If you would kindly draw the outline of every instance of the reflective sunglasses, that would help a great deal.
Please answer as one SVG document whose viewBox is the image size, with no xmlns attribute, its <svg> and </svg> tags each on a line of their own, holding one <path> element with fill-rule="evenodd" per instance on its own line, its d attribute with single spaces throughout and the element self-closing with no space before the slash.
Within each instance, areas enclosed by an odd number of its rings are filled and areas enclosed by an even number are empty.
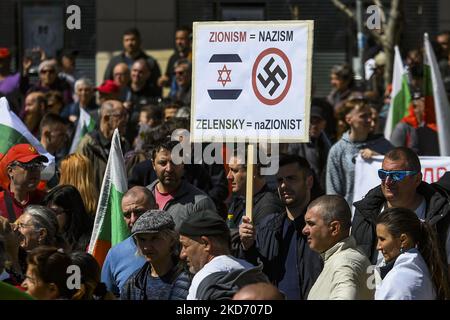
<svg viewBox="0 0 450 320">
<path fill-rule="evenodd" d="M 408 176 L 415 175 L 419 173 L 416 171 L 400 170 L 388 171 L 381 169 L 378 170 L 378 175 L 381 180 L 386 180 L 388 176 L 389 176 L 391 180 L 396 181 L 396 182 L 401 181 L 407 177 Z"/>
<path fill-rule="evenodd" d="M 23 169 L 28 170 L 37 170 L 42 171 L 45 167 L 45 165 L 41 163 L 26 163 L 16 162 L 15 164 Z"/>
</svg>

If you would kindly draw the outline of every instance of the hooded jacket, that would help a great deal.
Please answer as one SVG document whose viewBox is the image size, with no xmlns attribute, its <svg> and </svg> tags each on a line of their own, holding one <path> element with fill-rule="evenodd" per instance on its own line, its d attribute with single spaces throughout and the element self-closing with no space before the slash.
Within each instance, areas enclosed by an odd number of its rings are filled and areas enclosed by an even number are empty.
<svg viewBox="0 0 450 320">
<path fill-rule="evenodd" d="M 229 272 L 223 271 L 213 273 L 204 278 L 197 288 L 196 300 L 231 300 L 234 295 L 238 290 L 246 285 L 262 282 L 268 283 L 269 281 L 267 277 L 262 271 L 262 264 L 249 269 L 240 269 Z"/>
<path fill-rule="evenodd" d="M 358 244 L 373 264 L 376 264 L 378 255 L 376 248 L 377 243 L 376 230 L 376 218 L 380 213 L 386 201 L 380 186 L 378 186 L 368 192 L 366 196 L 361 200 L 354 203 L 355 209 L 355 213 L 352 224 L 352 229 L 351 233 L 356 240 Z M 447 233 L 450 221 L 450 201 L 426 182 L 421 182 L 417 189 L 417 193 L 423 196 L 426 202 L 426 214 L 425 218 L 427 222 L 436 227 L 438 235 L 440 248 L 444 258 L 448 255 L 446 253 L 450 248 L 445 248 Z"/>
<path fill-rule="evenodd" d="M 368 148 L 380 154 L 384 154 L 394 148 L 392 144 L 381 135 L 369 135 L 366 141 L 360 142 L 350 141 L 349 132 L 348 130 L 337 143 L 331 147 L 328 157 L 326 173 L 326 194 L 335 194 L 343 196 L 351 207 L 353 201 L 354 191 L 355 167 L 355 161 L 357 156 L 362 149 Z"/>
</svg>

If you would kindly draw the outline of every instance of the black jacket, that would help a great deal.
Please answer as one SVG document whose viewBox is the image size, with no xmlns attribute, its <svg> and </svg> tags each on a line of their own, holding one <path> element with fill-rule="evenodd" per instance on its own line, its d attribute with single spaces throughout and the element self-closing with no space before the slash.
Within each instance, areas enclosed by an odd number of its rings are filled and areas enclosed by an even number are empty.
<svg viewBox="0 0 450 320">
<path fill-rule="evenodd" d="M 284 209 L 280 200 L 276 194 L 265 184 L 262 189 L 253 196 L 253 215 L 252 220 L 255 225 L 259 224 L 262 219 L 269 214 L 278 213 L 282 212 Z M 233 224 L 236 229 L 238 227 L 245 213 L 246 204 L 245 203 L 245 197 L 238 196 L 234 196 L 231 203 L 230 202 L 228 213 L 233 215 Z"/>
<path fill-rule="evenodd" d="M 196 299 L 201 300 L 231 300 L 234 295 L 238 290 L 246 285 L 263 282 L 269 282 L 269 281 L 262 271 L 262 264 L 253 268 L 235 270 L 231 272 L 223 271 L 210 274 L 201 281 L 197 289 Z"/>
<path fill-rule="evenodd" d="M 150 76 L 148 81 L 156 88 L 157 86 L 157 81 L 161 74 L 160 68 L 158 63 L 155 58 L 146 54 L 145 52 L 141 50 L 138 55 L 132 61 L 136 61 L 140 59 L 145 59 L 149 63 L 151 70 Z M 113 70 L 116 65 L 120 63 L 125 63 L 129 65 L 130 71 L 132 66 L 127 63 L 131 60 L 126 57 L 124 52 L 122 52 L 118 55 L 113 57 L 109 62 L 105 71 L 104 76 L 104 80 L 113 80 Z M 162 96 L 162 88 L 159 88 L 158 96 Z"/>
<path fill-rule="evenodd" d="M 284 267 L 288 249 L 283 243 L 283 225 L 287 217 L 286 211 L 281 214 L 273 214 L 266 217 L 261 221 L 260 225 L 256 227 L 256 241 L 254 246 L 247 251 L 241 251 L 246 259 L 252 263 L 262 262 L 264 266 L 263 270 L 273 284 L 276 285 L 281 281 L 284 274 Z M 295 220 L 297 241 L 297 253 L 298 257 L 297 266 L 300 295 L 299 299 L 306 299 L 310 290 L 323 268 L 323 262 L 318 253 L 310 249 L 305 236 L 301 233 L 305 225 L 304 215 Z"/>
<path fill-rule="evenodd" d="M 356 208 L 352 224 L 352 229 L 351 233 L 354 237 L 361 248 L 374 265 L 376 264 L 378 255 L 376 248 L 377 243 L 376 230 L 376 226 L 375 222 L 377 217 L 381 212 L 382 208 L 386 201 L 380 186 L 378 186 L 368 192 L 366 196 L 361 200 L 353 204 Z M 446 250 L 445 245 L 447 232 L 450 221 L 450 201 L 426 182 L 422 182 L 417 189 L 417 193 L 421 194 L 425 198 L 426 204 L 426 221 L 436 227 L 438 235 L 441 252 L 446 258 Z"/>
</svg>

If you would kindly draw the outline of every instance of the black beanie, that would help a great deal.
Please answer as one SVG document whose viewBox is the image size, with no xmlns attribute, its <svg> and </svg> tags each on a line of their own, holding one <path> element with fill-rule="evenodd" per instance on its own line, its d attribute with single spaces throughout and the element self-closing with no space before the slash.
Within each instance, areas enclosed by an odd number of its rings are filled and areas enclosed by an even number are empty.
<svg viewBox="0 0 450 320">
<path fill-rule="evenodd" d="M 199 212 L 193 213 L 182 223 L 179 230 L 179 234 L 187 236 L 209 236 L 225 234 L 230 232 L 230 231 L 224 220 L 215 211 L 209 210 L 205 210 Z"/>
</svg>

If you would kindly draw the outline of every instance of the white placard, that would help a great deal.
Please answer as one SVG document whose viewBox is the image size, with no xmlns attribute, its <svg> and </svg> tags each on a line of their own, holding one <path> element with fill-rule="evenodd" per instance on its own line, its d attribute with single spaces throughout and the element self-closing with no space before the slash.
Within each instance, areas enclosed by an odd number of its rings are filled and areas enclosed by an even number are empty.
<svg viewBox="0 0 450 320">
<path fill-rule="evenodd" d="M 240 141 L 259 142 L 278 139 L 279 142 L 309 142 L 309 121 L 311 78 L 311 68 L 313 33 L 313 21 L 274 21 L 234 22 L 195 22 L 193 26 L 193 67 L 191 117 L 191 142 L 227 142 Z"/>
</svg>

